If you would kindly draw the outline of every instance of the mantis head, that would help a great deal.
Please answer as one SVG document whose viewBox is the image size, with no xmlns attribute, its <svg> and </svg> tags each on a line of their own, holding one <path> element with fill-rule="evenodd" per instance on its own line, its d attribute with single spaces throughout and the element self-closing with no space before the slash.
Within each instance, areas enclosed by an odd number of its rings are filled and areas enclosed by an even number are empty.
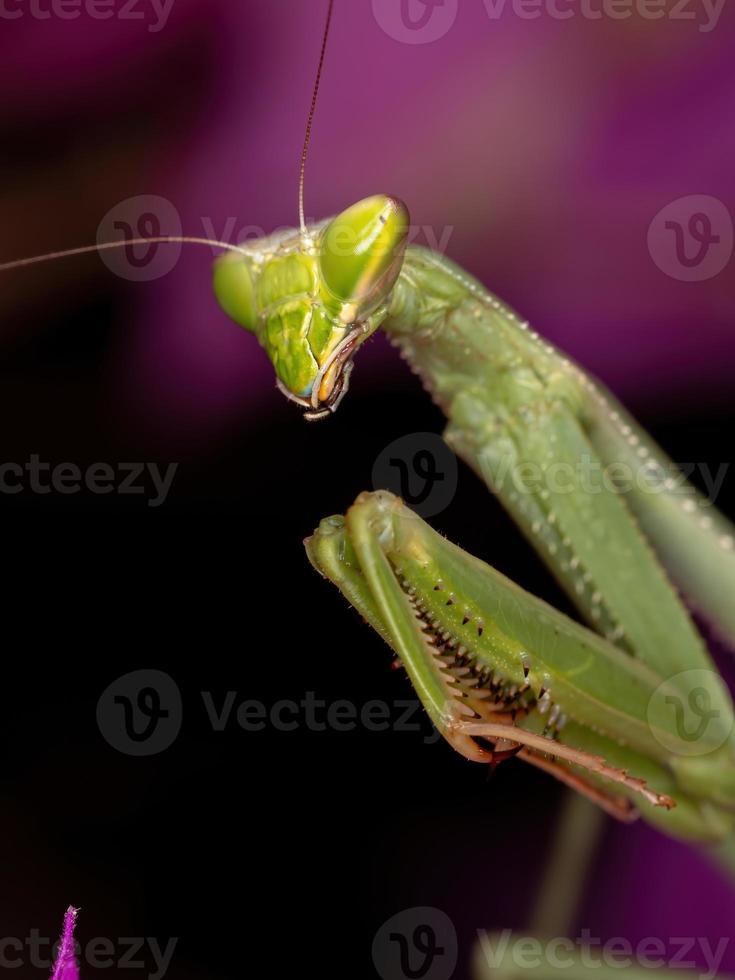
<svg viewBox="0 0 735 980">
<path fill-rule="evenodd" d="M 387 317 L 389 297 L 401 271 L 408 238 L 409 214 L 404 204 L 395 198 L 379 195 L 362 200 L 323 225 L 307 229 L 304 206 L 305 170 L 335 1 L 329 1 L 299 170 L 299 232 L 254 242 L 252 251 L 243 248 L 244 258 L 226 256 L 215 265 L 214 289 L 221 306 L 235 321 L 256 334 L 274 366 L 278 386 L 286 397 L 304 407 L 306 420 L 320 419 L 335 411 L 348 386 L 354 353 Z"/>
<path fill-rule="evenodd" d="M 379 195 L 359 201 L 317 230 L 286 238 L 253 242 L 252 256 L 230 253 L 216 262 L 213 286 L 220 305 L 237 323 L 256 334 L 274 366 L 279 387 L 288 398 L 303 406 L 310 421 L 332 413 L 346 392 L 355 352 L 386 318 L 390 295 L 401 271 L 408 238 L 409 216 L 406 206 L 395 198 Z"/>
</svg>

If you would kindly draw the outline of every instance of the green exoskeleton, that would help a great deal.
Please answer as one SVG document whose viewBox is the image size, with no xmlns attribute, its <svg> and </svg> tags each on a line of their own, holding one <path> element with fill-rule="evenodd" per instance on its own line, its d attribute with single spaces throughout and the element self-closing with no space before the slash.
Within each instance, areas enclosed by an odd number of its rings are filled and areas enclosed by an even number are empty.
<svg viewBox="0 0 735 980">
<path fill-rule="evenodd" d="M 355 355 L 379 327 L 385 331 L 449 419 L 444 438 L 497 495 L 570 596 L 588 627 L 569 619 L 449 542 L 388 493 L 363 494 L 343 517 L 326 518 L 305 546 L 312 564 L 336 585 L 395 651 L 433 722 L 453 747 L 469 759 L 492 763 L 514 754 L 550 772 L 625 820 L 637 804 L 648 819 L 675 836 L 705 841 L 731 840 L 735 814 L 735 738 L 731 700 L 679 594 L 735 646 L 735 530 L 693 490 L 674 478 L 672 464 L 610 394 L 475 280 L 438 253 L 410 245 L 407 207 L 393 197 L 375 196 L 357 203 L 332 220 L 308 228 L 303 218 L 303 175 L 332 7 L 330 2 L 301 165 L 299 229 L 242 246 L 196 238 L 161 237 L 147 241 L 182 241 L 225 248 L 214 269 L 214 290 L 224 311 L 257 337 L 273 364 L 280 389 L 313 421 L 333 413 L 346 393 Z M 115 242 L 4 264 L 1 271 L 75 254 L 135 244 Z M 617 483 L 598 477 L 615 472 Z"/>
<path fill-rule="evenodd" d="M 328 223 L 256 242 L 216 262 L 215 292 L 228 315 L 257 336 L 274 365 L 280 388 L 314 420 L 334 411 L 346 390 L 354 355 L 377 328 L 385 330 L 450 420 L 445 436 L 450 446 L 482 476 L 539 551 L 591 628 L 577 624 L 449 542 L 388 493 L 362 494 L 345 516 L 327 518 L 305 545 L 312 564 L 335 584 L 396 652 L 433 722 L 455 749 L 471 760 L 490 762 L 515 754 L 551 772 L 624 819 L 632 815 L 633 798 L 650 821 L 678 836 L 704 840 L 725 839 L 735 823 L 735 736 L 731 701 L 676 588 L 729 639 L 735 639 L 735 553 L 732 527 L 692 491 L 685 494 L 673 479 L 670 462 L 605 390 L 458 267 L 438 254 L 407 244 L 409 218 L 405 206 L 391 197 L 378 196 L 359 202 Z M 629 492 L 585 482 L 615 463 L 639 477 Z M 541 479 L 523 482 L 523 467 L 532 466 Z"/>
</svg>

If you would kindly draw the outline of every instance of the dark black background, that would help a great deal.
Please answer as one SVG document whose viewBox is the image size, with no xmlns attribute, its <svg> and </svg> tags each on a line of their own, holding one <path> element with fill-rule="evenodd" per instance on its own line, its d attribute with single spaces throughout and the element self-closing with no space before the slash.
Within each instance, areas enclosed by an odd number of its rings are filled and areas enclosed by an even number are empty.
<svg viewBox="0 0 735 980">
<path fill-rule="evenodd" d="M 136 286 L 125 287 L 94 260 L 3 278 L 0 296 L 0 461 L 25 461 L 33 452 L 50 463 L 140 460 L 180 464 L 169 499 L 155 510 L 142 497 L 1 494 L 3 651 L 0 711 L 0 865 L 3 936 L 54 935 L 69 902 L 82 907 L 78 937 L 180 937 L 170 975 L 180 980 L 232 980 L 248 975 L 374 976 L 370 952 L 374 933 L 389 916 L 407 907 L 433 904 L 449 913 L 459 930 L 463 977 L 476 928 L 524 926 L 561 793 L 552 779 L 513 761 L 488 774 L 419 732 L 315 731 L 212 732 L 202 705 L 201 691 L 274 703 L 283 698 L 393 702 L 413 696 L 403 675 L 390 670 L 391 653 L 306 560 L 301 542 L 323 515 L 342 511 L 370 483 L 372 463 L 400 434 L 442 430 L 442 417 L 395 357 L 387 357 L 379 375 L 357 365 L 352 391 L 334 420 L 310 427 L 274 392 L 258 415 L 244 411 L 225 435 L 182 452 L 159 443 L 144 425 L 123 426 L 104 389 L 105 366 L 136 310 Z M 206 98 L 207 48 L 202 38 L 147 71 L 127 74 L 95 109 L 93 97 L 61 114 L 51 103 L 29 120 L 4 106 L 1 136 L 3 186 L 24 220 L 3 238 L 7 258 L 90 239 L 109 202 L 136 192 L 144 159 L 182 139 Z M 168 751 L 143 760 L 121 755 L 104 740 L 96 724 L 96 704 L 105 687 L 129 670 L 166 670 L 183 692 L 182 734 Z M 569 607 L 533 553 L 481 483 L 462 466 L 453 504 L 431 522 L 442 532 L 568 612 Z M 732 408 L 680 402 L 672 389 L 668 403 L 630 406 L 675 459 L 707 462 L 715 468 L 732 456 Z M 145 975 L 142 971 L 94 969 L 84 963 L 82 978 Z M 593 883 L 615 872 L 606 846 L 592 871 Z M 732 478 L 727 478 L 719 504 L 735 513 Z M 86 189 L 82 198 L 64 190 L 71 173 Z M 243 359 L 251 357 L 255 341 L 242 334 Z M 17 976 L 45 978 L 46 970 L 23 968 Z M 46 191 L 56 210 L 47 222 Z M 224 324 L 212 301 L 213 323 Z M 202 289 L 209 289 L 203 256 Z"/>
<path fill-rule="evenodd" d="M 210 690 L 218 701 L 230 690 L 270 705 L 282 698 L 300 701 L 309 690 L 324 701 L 394 701 L 412 697 L 406 678 L 389 669 L 391 654 L 336 591 L 309 568 L 300 542 L 323 515 L 342 510 L 369 483 L 372 460 L 400 433 L 441 429 L 442 418 L 397 360 L 377 385 L 356 370 L 354 389 L 335 419 L 310 427 L 274 393 L 264 417 L 243 417 L 229 438 L 181 462 L 168 502 L 156 510 L 137 497 L 3 495 L 3 594 L 4 647 L 1 725 L 2 825 L 0 851 L 8 935 L 26 936 L 30 922 L 53 934 L 67 902 L 83 907 L 79 936 L 180 936 L 172 976 L 220 978 L 308 969 L 324 975 L 370 976 L 372 935 L 390 914 L 413 905 L 436 905 L 453 916 L 465 954 L 479 926 L 523 926 L 532 882 L 540 875 L 559 792 L 552 780 L 514 761 L 502 766 L 492 778 L 442 745 L 425 745 L 423 732 L 242 731 L 233 723 L 221 734 L 209 727 L 199 692 Z M 112 329 L 112 307 L 101 301 L 37 332 L 35 342 L 5 352 L 0 365 L 0 410 L 5 421 L 0 456 L 20 460 L 37 450 L 46 460 L 153 459 L 144 433 L 117 432 L 101 418 L 93 381 Z M 102 690 L 119 675 L 144 667 L 166 670 L 181 688 L 185 708 L 182 733 L 170 750 L 150 758 L 133 759 L 110 748 L 96 727 L 95 707 Z M 536 558 L 479 481 L 462 466 L 453 505 L 432 522 L 444 532 L 564 609 L 569 608 Z M 701 417 L 674 404 L 666 417 L 643 419 L 677 460 L 695 457 L 719 465 L 733 422 L 724 416 Z M 131 973 L 85 967 L 83 977 Z M 723 507 L 732 509 L 732 488 L 726 480 Z"/>
</svg>

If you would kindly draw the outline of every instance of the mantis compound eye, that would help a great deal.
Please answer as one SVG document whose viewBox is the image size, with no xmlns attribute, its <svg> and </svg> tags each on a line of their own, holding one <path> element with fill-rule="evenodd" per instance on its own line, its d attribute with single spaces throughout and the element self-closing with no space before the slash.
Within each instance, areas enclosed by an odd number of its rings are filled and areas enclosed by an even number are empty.
<svg viewBox="0 0 735 980">
<path fill-rule="evenodd" d="M 248 263 L 244 261 L 243 256 L 235 253 L 227 253 L 215 261 L 213 273 L 213 286 L 216 298 L 220 306 L 228 316 L 241 326 L 250 331 L 255 331 L 258 317 L 257 303 L 253 281 Z"/>
<path fill-rule="evenodd" d="M 322 298 L 326 307 L 344 322 L 360 320 L 370 315 L 387 299 L 401 271 L 409 232 L 409 213 L 404 204 L 396 198 L 380 195 L 362 200 L 337 216 L 325 228 L 319 241 L 319 264 Z"/>
<path fill-rule="evenodd" d="M 333 219 L 324 229 L 318 241 L 319 301 L 313 305 L 310 335 L 322 338 L 321 351 L 313 350 L 319 370 L 309 395 L 310 405 L 306 415 L 307 420 L 317 420 L 333 412 L 346 393 L 356 351 L 378 327 L 385 317 L 387 301 L 401 271 L 408 239 L 409 213 L 404 204 L 395 198 L 379 195 L 360 201 Z"/>
<path fill-rule="evenodd" d="M 315 240 L 304 234 L 260 240 L 249 245 L 242 255 L 228 254 L 215 262 L 214 291 L 223 310 L 244 328 L 255 334 L 271 360 L 281 392 L 305 409 L 308 421 L 332 414 L 347 391 L 354 353 L 385 319 L 389 297 L 401 270 L 408 240 L 409 216 L 406 207 L 394 197 L 376 196 L 360 201 L 329 222 Z"/>
</svg>

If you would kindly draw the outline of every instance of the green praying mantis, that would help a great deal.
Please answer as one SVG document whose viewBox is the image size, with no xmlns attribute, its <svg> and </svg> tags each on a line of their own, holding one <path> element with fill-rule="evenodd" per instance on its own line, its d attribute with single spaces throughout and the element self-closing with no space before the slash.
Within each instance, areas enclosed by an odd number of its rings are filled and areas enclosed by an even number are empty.
<svg viewBox="0 0 735 980">
<path fill-rule="evenodd" d="M 512 754 L 549 771 L 624 820 L 634 816 L 633 799 L 648 819 L 671 833 L 691 839 L 719 840 L 731 833 L 735 811 L 735 746 L 730 698 L 671 580 L 729 638 L 735 638 L 731 602 L 735 581 L 732 527 L 694 494 L 666 490 L 622 494 L 602 485 L 596 493 L 583 485 L 584 474 L 620 461 L 665 483 L 672 471 L 667 460 L 612 397 L 479 284 L 443 256 L 406 243 L 410 219 L 403 203 L 379 195 L 358 203 L 327 223 L 252 243 L 245 255 L 229 254 L 215 264 L 214 289 L 225 312 L 257 337 L 273 363 L 281 390 L 313 420 L 332 413 L 345 395 L 355 354 L 378 327 L 386 331 L 450 420 L 444 438 L 500 498 L 593 628 L 581 626 L 451 543 L 388 492 L 363 493 L 345 515 L 325 518 L 305 546 L 312 565 L 338 588 L 394 650 L 435 726 L 459 753 L 477 762 L 496 762 Z M 563 463 L 569 480 L 542 479 L 536 486 L 507 478 L 509 461 L 514 472 L 528 463 L 547 476 Z"/>
<path fill-rule="evenodd" d="M 355 357 L 371 335 L 383 329 L 449 419 L 444 439 L 497 496 L 569 595 L 587 626 L 572 620 L 442 537 L 389 492 L 362 493 L 344 516 L 327 517 L 306 542 L 307 557 L 394 650 L 433 723 L 454 749 L 470 760 L 492 764 L 514 755 L 549 772 L 623 821 L 640 814 L 669 834 L 694 841 L 717 842 L 731 840 L 735 821 L 735 729 L 731 699 L 683 601 L 716 626 L 725 641 L 735 645 L 735 529 L 691 487 L 672 477 L 672 463 L 607 391 L 462 269 L 440 254 L 408 243 L 410 218 L 405 204 L 389 196 L 370 196 L 328 221 L 307 227 L 303 204 L 305 164 L 333 6 L 330 2 L 301 163 L 298 228 L 243 245 L 164 236 L 146 241 L 217 244 L 227 251 L 214 264 L 214 291 L 225 313 L 257 338 L 273 364 L 279 388 L 312 422 L 333 415 L 347 392 Z M 8 263 L 0 271 L 81 252 L 134 244 L 135 239 Z M 616 469 L 618 477 L 595 485 L 594 474 Z M 623 493 L 622 471 L 636 477 Z"/>
</svg>

